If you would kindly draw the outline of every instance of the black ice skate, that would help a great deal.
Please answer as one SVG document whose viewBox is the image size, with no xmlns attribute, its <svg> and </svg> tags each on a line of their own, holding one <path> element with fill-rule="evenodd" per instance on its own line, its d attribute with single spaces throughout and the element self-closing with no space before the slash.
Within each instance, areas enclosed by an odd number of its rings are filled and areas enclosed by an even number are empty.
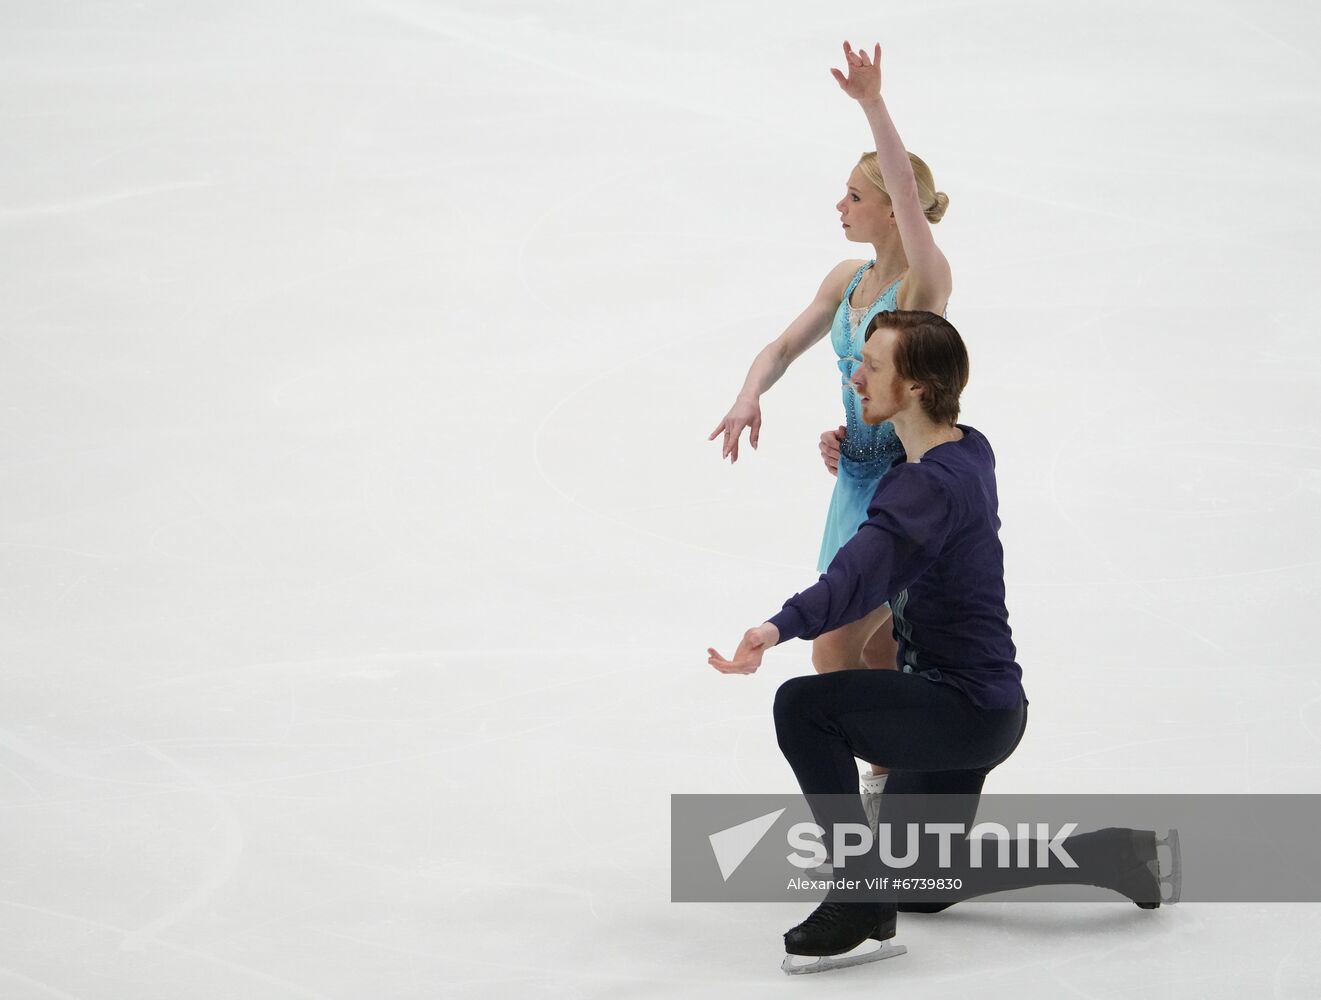
<svg viewBox="0 0 1321 1000">
<path fill-rule="evenodd" d="M 896 915 L 893 907 L 874 903 L 846 903 L 824 902 L 805 920 L 784 935 L 786 955 L 782 965 L 783 971 L 789 974 L 815 973 L 882 960 L 906 953 L 907 947 L 888 943 L 896 932 Z M 872 941 L 879 942 L 879 946 L 871 946 Z"/>
</svg>

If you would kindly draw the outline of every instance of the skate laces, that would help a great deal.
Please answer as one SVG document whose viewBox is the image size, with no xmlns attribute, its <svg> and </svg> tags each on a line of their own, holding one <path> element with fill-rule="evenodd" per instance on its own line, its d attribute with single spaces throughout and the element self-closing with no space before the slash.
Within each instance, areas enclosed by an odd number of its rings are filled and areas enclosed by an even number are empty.
<svg viewBox="0 0 1321 1000">
<path fill-rule="evenodd" d="M 823 902 L 799 926 L 804 928 L 819 925 L 830 925 L 836 922 L 846 914 L 845 903 Z"/>
</svg>

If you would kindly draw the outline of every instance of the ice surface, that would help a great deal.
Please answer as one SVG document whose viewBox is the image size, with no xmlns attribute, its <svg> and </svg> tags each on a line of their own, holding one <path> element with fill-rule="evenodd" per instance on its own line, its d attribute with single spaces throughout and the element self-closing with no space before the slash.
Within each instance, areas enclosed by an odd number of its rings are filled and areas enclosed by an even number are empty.
<svg viewBox="0 0 1321 1000">
<path fill-rule="evenodd" d="M 719 676 L 704 663 L 810 581 L 831 482 L 816 457 L 817 434 L 838 423 L 837 371 L 824 346 L 809 352 L 765 399 L 762 445 L 730 468 L 705 438 L 732 400 L 752 356 L 804 306 L 831 265 L 851 255 L 833 208 L 868 130 L 828 75 L 842 38 L 883 42 L 890 111 L 952 202 L 936 233 L 956 274 L 950 310 L 974 357 L 964 413 L 997 447 L 1011 613 L 1033 711 L 1024 744 L 991 778 L 988 791 L 1321 792 L 1321 685 L 1314 637 L 1321 582 L 1321 428 L 1317 424 L 1321 13 L 1292 3 L 717 3 L 362 0 L 138 3 L 7 0 L 0 14 L 0 996 L 29 998 L 767 997 L 805 987 L 780 974 L 780 933 L 803 917 L 802 907 L 669 903 L 669 794 L 793 789 L 768 714 L 777 682 L 809 668 L 807 644 L 785 645 L 754 678 Z M 1181 906 L 1162 910 L 993 903 L 901 921 L 905 958 L 813 980 L 837 996 L 1313 997 L 1321 993 L 1321 906 Z"/>
</svg>

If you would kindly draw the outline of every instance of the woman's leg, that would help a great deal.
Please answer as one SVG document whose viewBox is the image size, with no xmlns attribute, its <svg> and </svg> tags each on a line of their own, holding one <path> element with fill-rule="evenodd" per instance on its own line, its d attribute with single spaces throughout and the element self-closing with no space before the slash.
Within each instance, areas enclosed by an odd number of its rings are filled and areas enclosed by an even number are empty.
<svg viewBox="0 0 1321 1000">
<path fill-rule="evenodd" d="M 867 669 L 886 669 L 893 670 L 898 668 L 898 643 L 890 626 L 890 612 L 887 606 L 885 617 L 867 640 L 862 651 L 862 662 Z"/>
<path fill-rule="evenodd" d="M 812 661 L 816 672 L 822 674 L 845 670 L 856 670 L 868 665 L 865 661 L 865 654 L 869 643 L 878 631 L 887 631 L 881 627 L 888 623 L 890 618 L 890 608 L 883 606 L 859 620 L 818 637 L 812 641 Z"/>
<path fill-rule="evenodd" d="M 862 652 L 863 666 L 870 669 L 898 670 L 898 642 L 889 623 L 891 616 L 888 607 L 885 619 L 866 642 Z M 888 774 L 888 768 L 873 763 L 868 770 L 872 779 L 870 783 L 877 789 L 869 794 L 878 795 L 885 784 L 880 778 Z M 874 803 L 869 809 L 869 820 L 875 807 Z"/>
</svg>

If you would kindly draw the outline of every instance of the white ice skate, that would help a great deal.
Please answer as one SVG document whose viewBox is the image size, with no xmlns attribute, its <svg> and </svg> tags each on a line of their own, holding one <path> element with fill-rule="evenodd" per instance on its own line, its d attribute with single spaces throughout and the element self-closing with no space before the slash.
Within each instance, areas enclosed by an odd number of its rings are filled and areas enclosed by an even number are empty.
<svg viewBox="0 0 1321 1000">
<path fill-rule="evenodd" d="M 878 830 L 881 796 L 889 774 L 874 774 L 870 772 L 864 772 L 859 775 L 860 785 L 859 792 L 862 802 L 867 823 L 874 837 Z M 834 871 L 833 864 L 828 860 L 811 870 L 816 874 L 829 877 Z"/>
<path fill-rule="evenodd" d="M 1167 905 L 1179 902 L 1181 894 L 1182 877 L 1181 864 L 1181 852 L 1178 829 L 1170 828 L 1164 838 L 1156 839 L 1156 848 L 1165 847 L 1169 850 L 1169 874 L 1161 875 L 1157 864 L 1157 876 L 1161 889 L 1162 902 Z M 1168 895 L 1164 892 L 1168 888 Z"/>
<path fill-rule="evenodd" d="M 1121 875 L 1121 881 L 1113 886 L 1143 909 L 1153 909 L 1178 902 L 1181 894 L 1182 876 L 1181 852 L 1178 829 L 1171 828 L 1162 839 L 1150 830 L 1130 830 L 1132 856 L 1137 862 Z M 1161 862 L 1161 848 L 1168 850 L 1168 863 L 1163 874 Z"/>
<path fill-rule="evenodd" d="M 882 794 L 889 774 L 876 774 L 865 772 L 860 775 L 860 793 L 867 823 L 874 837 L 877 833 Z"/>
</svg>

